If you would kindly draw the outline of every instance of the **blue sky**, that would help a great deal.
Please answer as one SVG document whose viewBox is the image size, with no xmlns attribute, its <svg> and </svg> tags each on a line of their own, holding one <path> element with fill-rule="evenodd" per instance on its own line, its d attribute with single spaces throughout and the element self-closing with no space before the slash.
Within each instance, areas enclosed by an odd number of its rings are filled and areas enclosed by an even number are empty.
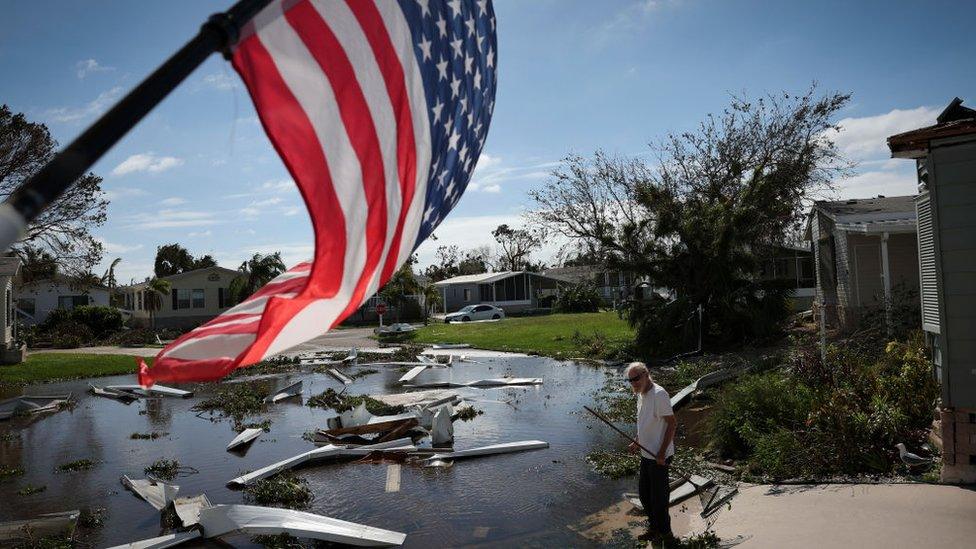
<svg viewBox="0 0 976 549">
<path fill-rule="evenodd" d="M 500 223 L 518 223 L 521 211 L 530 205 L 526 194 L 568 152 L 588 154 L 599 148 L 621 155 L 647 154 L 647 143 L 670 132 L 692 129 L 705 114 L 722 110 L 732 93 L 802 92 L 815 80 L 823 90 L 851 91 L 855 96 L 843 116 L 839 146 L 860 165 L 856 177 L 838 183 L 841 197 L 910 194 L 915 188 L 911 161 L 887 159 L 884 137 L 930 123 L 952 97 L 959 96 L 976 106 L 976 46 L 969 23 L 976 18 L 976 2 L 779 2 L 699 0 L 496 0 L 499 85 L 491 130 L 471 188 L 435 234 L 441 238 L 420 248 L 421 264 L 429 262 L 436 244 L 457 244 L 468 247 L 491 242 L 489 231 Z M 210 253 L 232 269 L 251 253 L 281 250 L 290 264 L 312 253 L 310 224 L 298 194 L 257 122 L 254 110 L 234 71 L 221 58 L 212 57 L 94 167 L 111 199 L 108 222 L 96 232 L 106 246 L 106 263 L 121 256 L 120 281 L 139 280 L 150 274 L 157 245 L 178 241 L 195 254 Z M 227 8 L 231 2 L 175 1 L 93 1 L 8 2 L 0 28 L 0 101 L 47 125 L 64 144 L 193 35 L 208 14 Z"/>
</svg>

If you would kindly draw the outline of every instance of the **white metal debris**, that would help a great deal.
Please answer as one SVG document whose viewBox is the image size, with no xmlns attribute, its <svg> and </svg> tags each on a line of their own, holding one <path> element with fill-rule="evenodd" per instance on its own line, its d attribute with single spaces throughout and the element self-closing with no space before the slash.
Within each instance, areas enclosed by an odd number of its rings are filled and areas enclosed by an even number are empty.
<svg viewBox="0 0 976 549">
<path fill-rule="evenodd" d="M 327 373 L 345 385 L 353 384 L 354 380 L 350 377 L 334 368 L 328 368 Z"/>
<path fill-rule="evenodd" d="M 391 441 L 355 447 L 344 445 L 335 445 L 329 444 L 272 464 L 243 475 L 228 481 L 228 485 L 246 486 L 259 480 L 273 476 L 285 470 L 293 468 L 301 464 L 311 461 L 348 456 L 362 456 L 377 450 L 382 450 L 392 452 L 410 452 L 416 450 L 416 446 L 412 445 L 410 439 L 399 439 Z"/>
<path fill-rule="evenodd" d="M 427 460 L 427 466 L 440 466 L 452 460 L 482 456 L 527 451 L 539 449 L 548 448 L 549 444 L 547 442 L 535 440 L 528 441 L 519 441 L 486 446 L 451 452 L 439 453 L 431 455 Z"/>
<path fill-rule="evenodd" d="M 145 388 L 140 385 L 136 384 L 134 385 L 118 385 L 106 386 L 105 389 L 115 391 L 124 391 L 139 396 L 163 396 L 185 398 L 193 397 L 193 391 L 187 391 L 165 386 L 159 384 L 155 384 L 149 388 Z"/>
<path fill-rule="evenodd" d="M 431 348 L 437 350 L 448 349 L 464 349 L 472 347 L 470 344 L 433 344 Z"/>
<path fill-rule="evenodd" d="M 118 400 L 127 404 L 139 398 L 131 393 L 106 389 L 90 384 L 89 385 L 89 391 L 95 395 Z"/>
<path fill-rule="evenodd" d="M 400 377 L 398 381 L 400 383 L 409 383 L 414 379 L 421 373 L 431 367 L 428 363 L 423 365 L 420 365 L 413 368 Z"/>
<path fill-rule="evenodd" d="M 313 539 L 358 546 L 370 546 L 377 547 L 402 545 L 406 537 L 405 534 L 299 511 L 244 505 L 217 505 L 201 512 L 200 521 L 205 536 L 212 538 L 232 532 L 239 531 L 252 535 L 264 535 L 289 534 L 296 537 Z"/>
<path fill-rule="evenodd" d="M 389 464 L 387 471 L 387 475 L 385 489 L 387 493 L 397 492 L 400 490 L 401 472 L 401 466 L 399 463 Z"/>
<path fill-rule="evenodd" d="M 263 431 L 263 429 L 257 428 L 248 428 L 240 433 L 227 445 L 226 450 L 231 450 L 239 446 L 245 445 L 258 437 Z"/>
<path fill-rule="evenodd" d="M 696 494 L 702 488 L 710 487 L 713 483 L 712 479 L 703 477 L 696 475 L 690 475 L 691 482 L 685 480 L 679 484 L 670 491 L 669 506 L 675 505 Z M 639 510 L 645 510 L 637 493 L 625 493 L 623 497 L 627 500 Z"/>
<path fill-rule="evenodd" d="M 202 509 L 212 507 L 211 503 L 205 494 L 202 494 L 197 496 L 177 498 L 173 501 L 174 510 L 181 521 L 184 527 L 191 527 L 199 522 L 199 515 Z"/>
<path fill-rule="evenodd" d="M 432 445 L 438 446 L 451 443 L 454 437 L 452 415 L 453 417 L 453 407 L 449 404 L 438 408 L 433 415 L 431 430 L 430 430 Z"/>
<path fill-rule="evenodd" d="M 109 549 L 163 549 L 181 544 L 188 541 L 202 537 L 202 533 L 198 530 L 191 530 L 191 531 L 167 534 L 162 536 L 138 541 L 112 547 Z"/>
<path fill-rule="evenodd" d="M 124 474 L 121 480 L 123 485 L 158 510 L 165 508 L 176 496 L 179 490 L 179 486 L 155 480 L 143 479 L 131 479 Z"/>
<path fill-rule="evenodd" d="M 420 384 L 415 384 L 408 386 L 414 388 L 436 388 L 459 387 L 470 387 L 483 388 L 513 386 L 524 385 L 538 385 L 543 383 L 542 379 L 538 378 L 498 378 L 494 379 L 483 379 L 466 382 L 436 382 Z"/>
<path fill-rule="evenodd" d="M 455 402 L 460 400 L 460 396 L 457 392 L 443 389 L 433 389 L 429 390 L 415 391 L 402 393 L 385 395 L 369 395 L 374 399 L 390 406 L 403 406 L 408 407 L 412 406 L 431 407 L 448 402 Z"/>
<path fill-rule="evenodd" d="M 279 389 L 276 389 L 272 394 L 265 398 L 265 402 L 270 403 L 275 403 L 289 398 L 300 397 L 303 383 L 304 381 L 300 380 L 289 385 Z"/>
<path fill-rule="evenodd" d="M 16 415 L 24 415 L 51 412 L 57 411 L 61 405 L 68 402 L 71 397 L 70 393 L 65 395 L 25 395 L 5 400 L 0 402 L 0 419 L 8 419 Z"/>
</svg>

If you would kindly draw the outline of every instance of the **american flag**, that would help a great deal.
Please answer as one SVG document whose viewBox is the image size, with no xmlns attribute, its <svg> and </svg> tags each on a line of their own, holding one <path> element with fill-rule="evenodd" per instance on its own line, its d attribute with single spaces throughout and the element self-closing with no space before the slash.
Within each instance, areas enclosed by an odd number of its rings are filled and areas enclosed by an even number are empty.
<svg viewBox="0 0 976 549">
<path fill-rule="evenodd" d="M 157 381 L 202 381 L 219 379 L 238 367 L 258 362 L 322 334 L 351 314 L 388 281 L 392 274 L 433 231 L 461 198 L 483 148 L 494 104 L 496 84 L 496 51 L 495 20 L 491 0 L 275 0 L 244 27 L 231 61 L 245 83 L 266 132 L 303 195 L 316 234 L 314 259 L 294 266 L 241 303 L 171 343 L 158 354 L 151 369 L 140 361 L 140 382 L 147 387 Z"/>
</svg>

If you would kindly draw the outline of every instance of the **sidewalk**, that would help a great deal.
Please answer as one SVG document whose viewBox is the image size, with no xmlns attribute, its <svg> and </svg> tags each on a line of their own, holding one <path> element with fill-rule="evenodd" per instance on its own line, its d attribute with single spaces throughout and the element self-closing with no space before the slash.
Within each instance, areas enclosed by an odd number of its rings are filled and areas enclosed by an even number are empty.
<svg viewBox="0 0 976 549">
<path fill-rule="evenodd" d="M 917 484 L 850 485 L 741 485 L 739 494 L 731 500 L 731 509 L 724 508 L 710 518 L 712 528 L 725 544 L 746 548 L 783 547 L 833 547 L 886 548 L 909 547 L 971 547 L 976 539 L 976 487 L 965 487 Z M 632 514 L 632 505 L 622 502 L 592 516 L 599 524 L 583 532 L 584 536 L 595 540 L 603 538 L 617 528 L 628 527 L 635 538 L 642 530 L 630 525 L 643 518 Z M 675 535 L 680 537 L 702 532 L 708 527 L 700 515 L 700 503 L 697 495 L 671 508 L 672 525 Z"/>
</svg>

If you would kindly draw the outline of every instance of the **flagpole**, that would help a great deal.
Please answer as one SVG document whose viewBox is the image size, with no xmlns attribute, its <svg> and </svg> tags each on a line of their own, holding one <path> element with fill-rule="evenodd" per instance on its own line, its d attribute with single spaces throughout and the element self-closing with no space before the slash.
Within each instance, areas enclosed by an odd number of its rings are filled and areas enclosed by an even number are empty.
<svg viewBox="0 0 976 549">
<path fill-rule="evenodd" d="M 231 46 L 238 42 L 241 27 L 273 0 L 240 0 L 225 12 L 212 15 L 202 26 L 198 34 L 167 60 L 7 198 L 0 206 L 0 250 L 5 251 L 21 237 L 28 224 L 35 219 L 174 89 L 214 52 L 220 51 L 229 58 Z"/>
</svg>

